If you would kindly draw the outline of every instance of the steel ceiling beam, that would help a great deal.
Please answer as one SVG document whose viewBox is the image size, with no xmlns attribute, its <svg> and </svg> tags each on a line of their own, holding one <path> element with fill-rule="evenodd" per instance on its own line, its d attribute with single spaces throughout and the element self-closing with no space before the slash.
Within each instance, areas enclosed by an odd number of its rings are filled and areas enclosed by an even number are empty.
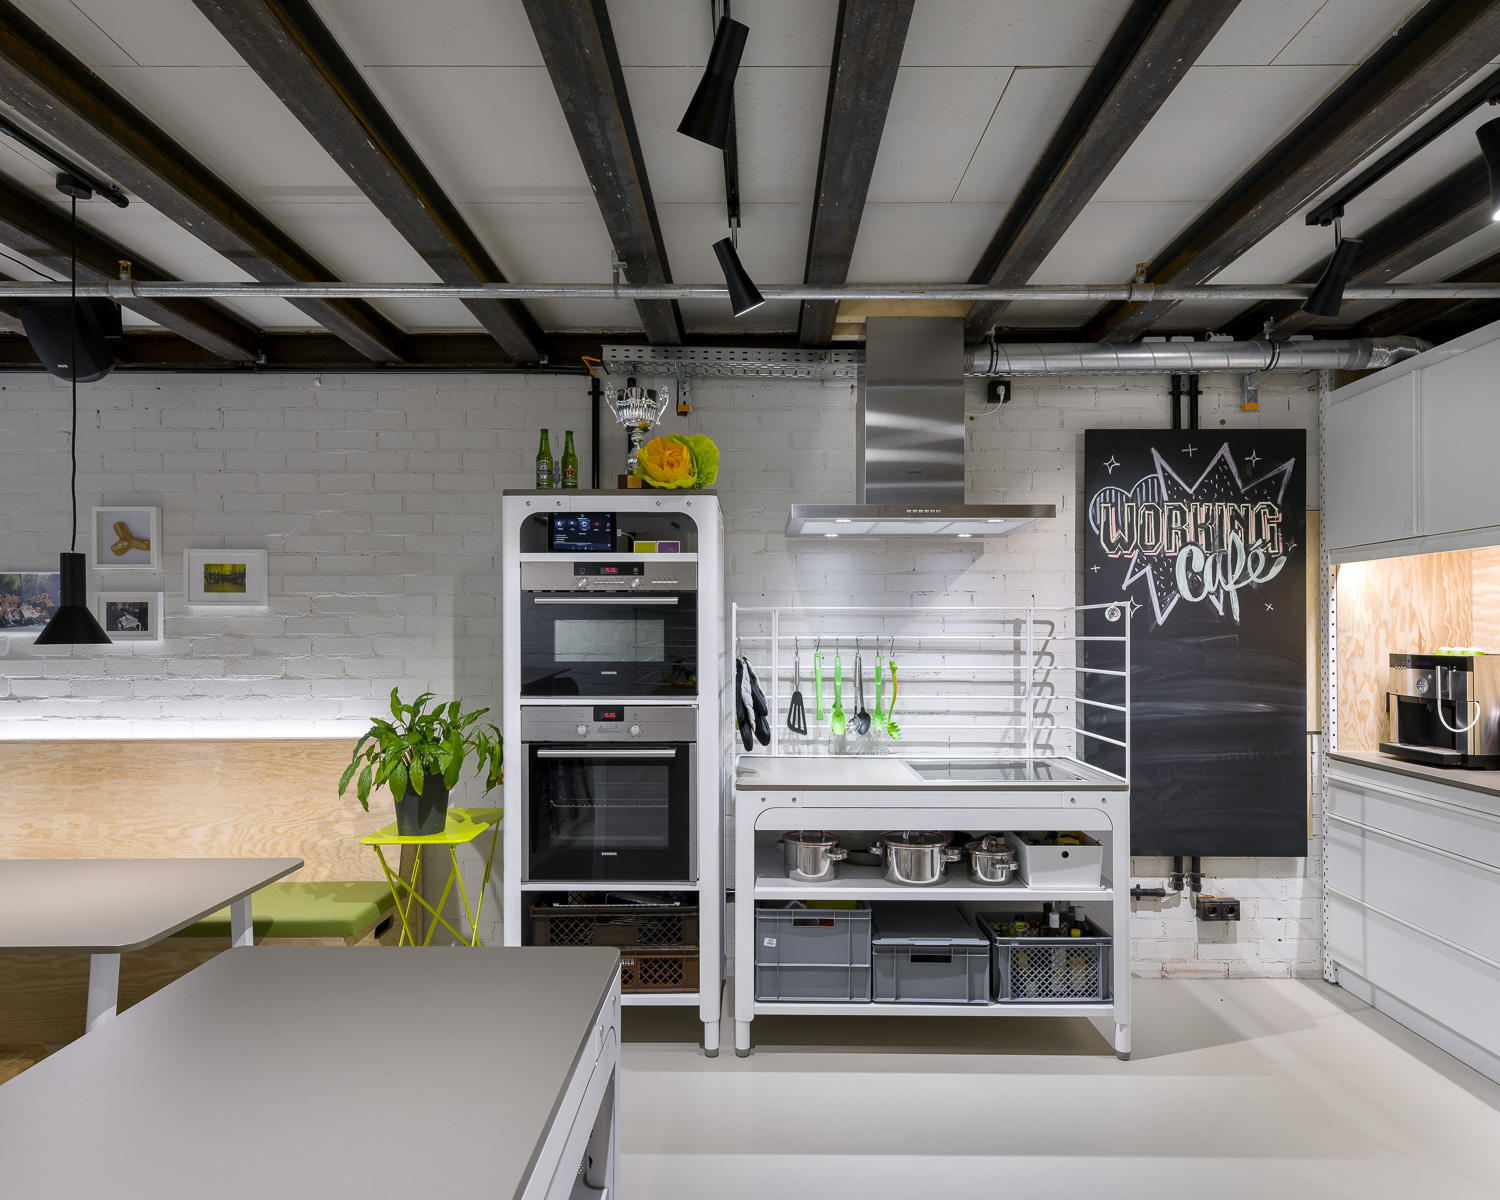
<svg viewBox="0 0 1500 1200">
<path fill-rule="evenodd" d="M 66 277 L 69 272 L 69 219 L 65 210 L 6 178 L 0 176 L 0 245 Z M 253 362 L 258 355 L 253 345 L 255 331 L 218 305 L 199 299 L 125 297 L 123 306 L 232 362 Z M 172 282 L 174 277 L 80 222 L 77 228 L 78 279 L 82 283 L 106 283 L 118 280 L 121 260 L 130 261 L 133 279 L 145 282 Z"/>
<path fill-rule="evenodd" d="M 1372 315 L 1360 324 L 1358 329 L 1361 336 L 1385 336 L 1393 332 L 1430 331 L 1429 340 L 1443 341 L 1500 319 L 1500 302 L 1492 300 L 1456 304 L 1425 300 L 1412 300 L 1397 304 Z M 1457 284 L 1500 284 L 1500 254 L 1493 254 L 1447 277 L 1445 281 Z"/>
<path fill-rule="evenodd" d="M 443 282 L 451 283 L 506 282 L 505 276 L 360 73 L 307 0 L 194 0 L 195 4 Z M 524 362 L 540 359 L 541 328 L 524 306 L 512 301 L 468 300 L 463 303 L 511 356 Z"/>
<path fill-rule="evenodd" d="M 839 285 L 846 282 L 915 0 L 840 0 L 826 105 L 804 279 L 810 285 Z M 830 345 L 838 309 L 835 301 L 806 301 L 801 306 L 799 334 L 803 347 L 822 347 Z"/>
<path fill-rule="evenodd" d="M 1211 278 L 1271 233 L 1500 54 L 1500 0 L 1429 0 L 1302 122 L 1267 153 L 1148 265 L 1147 280 L 1159 284 L 1198 284 Z M 1090 327 L 1095 340 L 1126 340 L 1140 336 L 1172 308 L 1170 301 L 1127 304 L 1107 311 Z"/>
<path fill-rule="evenodd" d="M 1229 17 L 1240 0 L 1134 0 L 996 232 L 970 279 L 971 284 L 1022 284 L 1029 281 Z M 980 336 L 995 325 L 1008 303 L 992 302 L 974 304 L 965 322 L 968 336 Z"/>
<path fill-rule="evenodd" d="M 1362 245 L 1349 281 L 1354 286 L 1388 282 L 1493 223 L 1487 170 L 1482 160 L 1476 160 L 1442 180 L 1422 195 L 1361 234 Z M 1266 321 L 1272 321 L 1271 337 L 1286 338 L 1321 320 L 1304 312 L 1296 302 L 1273 302 L 1259 305 L 1224 325 L 1225 331 L 1237 337 L 1260 337 Z M 1315 283 L 1327 267 L 1328 258 L 1298 277 L 1298 283 Z"/>
<path fill-rule="evenodd" d="M 651 285 L 671 284 L 671 272 L 605 0 L 522 0 L 613 245 L 631 283 Z M 637 300 L 637 309 L 652 344 L 680 344 L 684 335 L 678 305 L 672 300 Z"/>
<path fill-rule="evenodd" d="M 0 100 L 78 157 L 115 180 L 256 279 L 269 284 L 326 279 L 333 273 L 270 221 L 7 0 L 0 0 Z M 398 362 L 401 333 L 368 304 L 352 301 L 303 300 L 295 303 L 301 311 L 375 361 Z"/>
</svg>

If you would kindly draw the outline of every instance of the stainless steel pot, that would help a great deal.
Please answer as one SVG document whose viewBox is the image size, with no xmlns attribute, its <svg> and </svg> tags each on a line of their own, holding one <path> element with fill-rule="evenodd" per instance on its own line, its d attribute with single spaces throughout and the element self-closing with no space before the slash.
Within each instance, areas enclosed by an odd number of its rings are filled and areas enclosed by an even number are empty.
<svg viewBox="0 0 1500 1200">
<path fill-rule="evenodd" d="M 881 856 L 883 878 L 888 882 L 910 886 L 929 886 L 942 883 L 946 876 L 946 863 L 959 861 L 963 856 L 963 851 L 950 848 L 950 837 L 940 832 L 903 830 L 885 832 L 869 852 Z"/>
<path fill-rule="evenodd" d="M 1018 869 L 1017 852 L 1000 837 L 989 835 L 981 839 L 969 842 L 964 848 L 969 857 L 968 876 L 973 883 L 991 885 L 1001 885 L 1010 882 Z"/>
<path fill-rule="evenodd" d="M 824 831 L 790 831 L 783 834 L 782 843 L 787 877 L 792 882 L 813 884 L 829 882 L 837 878 L 839 863 L 848 853 L 838 845 L 839 839 L 835 834 Z"/>
</svg>

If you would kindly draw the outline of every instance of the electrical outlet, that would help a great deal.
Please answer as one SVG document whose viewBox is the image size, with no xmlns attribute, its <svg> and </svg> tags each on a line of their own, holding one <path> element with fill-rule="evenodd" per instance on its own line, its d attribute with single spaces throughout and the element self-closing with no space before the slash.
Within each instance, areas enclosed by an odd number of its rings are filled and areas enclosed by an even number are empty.
<svg viewBox="0 0 1500 1200">
<path fill-rule="evenodd" d="M 1205 896 L 1196 897 L 1195 906 L 1198 921 L 1238 921 L 1240 917 L 1240 903 L 1237 899 Z"/>
</svg>

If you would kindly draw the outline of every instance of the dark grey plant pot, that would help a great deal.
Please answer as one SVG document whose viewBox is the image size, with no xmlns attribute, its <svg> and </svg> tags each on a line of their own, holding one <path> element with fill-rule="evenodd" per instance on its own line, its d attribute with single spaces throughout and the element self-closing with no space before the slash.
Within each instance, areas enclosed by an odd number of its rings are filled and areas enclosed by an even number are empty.
<svg viewBox="0 0 1500 1200">
<path fill-rule="evenodd" d="M 423 792 L 419 797 L 409 786 L 402 800 L 395 802 L 398 833 L 402 836 L 426 836 L 442 832 L 445 828 L 449 797 L 449 790 L 441 775 L 427 774 L 424 779 Z"/>
</svg>

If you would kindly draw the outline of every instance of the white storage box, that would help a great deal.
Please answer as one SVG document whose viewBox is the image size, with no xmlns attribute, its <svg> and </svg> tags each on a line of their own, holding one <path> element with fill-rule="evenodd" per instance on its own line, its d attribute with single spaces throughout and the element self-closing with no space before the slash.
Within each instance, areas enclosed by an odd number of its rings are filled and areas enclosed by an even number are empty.
<svg viewBox="0 0 1500 1200">
<path fill-rule="evenodd" d="M 1061 845 L 1032 845 L 1024 838 L 1039 836 L 1033 833 L 1023 834 L 1007 833 L 1004 838 L 1017 852 L 1019 876 L 1024 885 L 1039 887 L 1076 887 L 1096 888 L 1102 885 L 1103 846 L 1095 839 L 1081 834 L 1084 844 L 1075 846 Z"/>
</svg>

